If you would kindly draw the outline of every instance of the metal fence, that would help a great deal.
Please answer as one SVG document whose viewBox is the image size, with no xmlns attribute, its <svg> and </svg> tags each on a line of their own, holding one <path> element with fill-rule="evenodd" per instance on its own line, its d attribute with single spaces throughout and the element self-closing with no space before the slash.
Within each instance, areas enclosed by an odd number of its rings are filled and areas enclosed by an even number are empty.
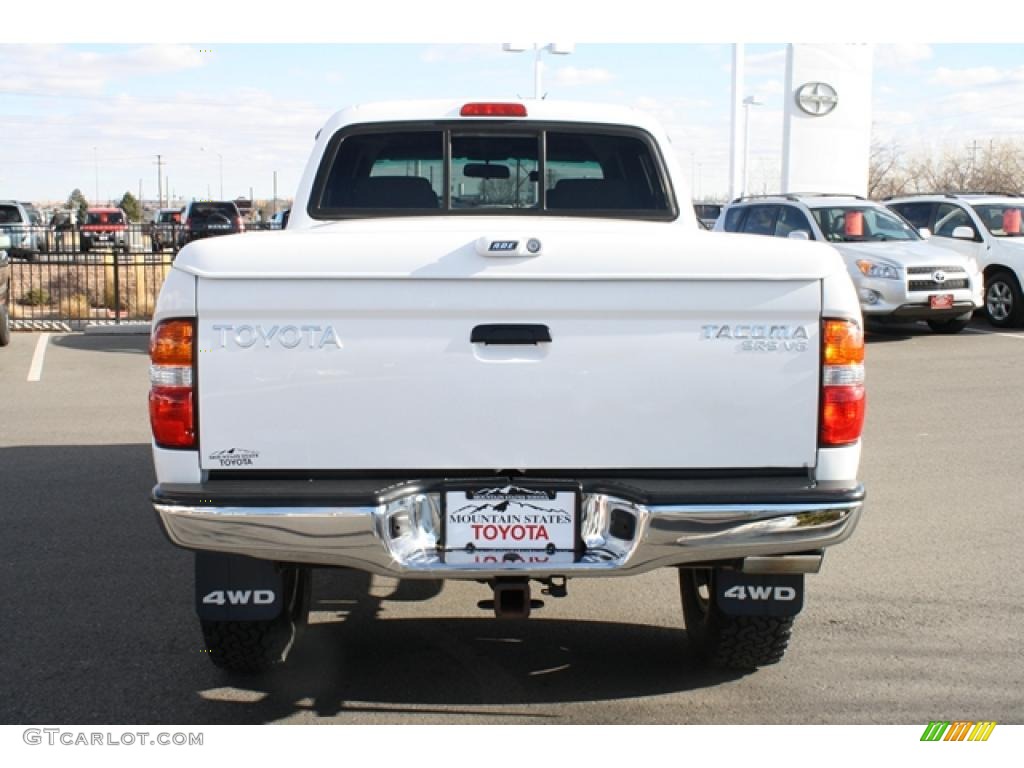
<svg viewBox="0 0 1024 768">
<path fill-rule="evenodd" d="M 83 231 L 79 228 L 54 229 L 43 227 L 0 227 L 0 234 L 7 234 L 11 241 L 8 250 L 11 261 L 9 305 L 11 324 L 14 329 L 81 331 L 87 325 L 147 322 L 151 319 L 160 289 L 180 246 L 176 229 L 133 225 L 127 228 L 107 232 Z"/>
</svg>

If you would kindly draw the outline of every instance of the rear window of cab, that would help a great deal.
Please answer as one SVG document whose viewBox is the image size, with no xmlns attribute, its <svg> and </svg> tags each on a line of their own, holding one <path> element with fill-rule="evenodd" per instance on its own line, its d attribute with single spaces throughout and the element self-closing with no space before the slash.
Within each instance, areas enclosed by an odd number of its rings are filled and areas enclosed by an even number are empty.
<svg viewBox="0 0 1024 768">
<path fill-rule="evenodd" d="M 677 212 L 661 159 L 651 136 L 637 129 L 600 126 L 590 130 L 576 126 L 495 124 L 461 121 L 455 124 L 353 126 L 336 134 L 329 142 L 315 180 L 307 212 L 315 219 L 447 214 L 595 216 L 672 220 Z"/>
</svg>

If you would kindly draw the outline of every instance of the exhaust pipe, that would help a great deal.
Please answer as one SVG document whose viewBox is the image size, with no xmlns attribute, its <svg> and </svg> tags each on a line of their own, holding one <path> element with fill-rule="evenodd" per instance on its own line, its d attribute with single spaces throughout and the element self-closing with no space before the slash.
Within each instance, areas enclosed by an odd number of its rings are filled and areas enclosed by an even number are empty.
<svg viewBox="0 0 1024 768">
<path fill-rule="evenodd" d="M 503 579 L 494 581 L 492 585 L 494 596 L 494 610 L 496 618 L 503 619 L 525 619 L 529 617 L 531 609 L 530 587 L 528 579 Z"/>
</svg>

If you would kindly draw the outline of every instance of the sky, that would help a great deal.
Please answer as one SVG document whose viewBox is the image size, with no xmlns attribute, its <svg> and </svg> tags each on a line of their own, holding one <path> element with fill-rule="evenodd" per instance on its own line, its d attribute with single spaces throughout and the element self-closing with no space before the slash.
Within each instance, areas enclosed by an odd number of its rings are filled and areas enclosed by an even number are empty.
<svg viewBox="0 0 1024 768">
<path fill-rule="evenodd" d="M 275 170 L 279 198 L 293 195 L 319 127 L 342 106 L 369 101 L 414 98 L 530 98 L 533 94 L 533 52 L 504 53 L 499 43 L 420 42 L 256 43 L 130 42 L 146 36 L 127 28 L 117 43 L 38 42 L 0 43 L 0 197 L 40 201 L 65 199 L 76 186 L 91 200 L 119 199 L 125 191 L 156 197 L 159 154 L 164 174 L 177 198 L 272 196 Z M 624 103 L 654 113 L 667 128 L 696 198 L 724 197 L 728 190 L 731 48 L 730 43 L 577 42 L 571 56 L 542 55 L 546 98 Z M 959 150 L 974 141 L 1015 140 L 1024 136 L 1024 43 L 960 43 L 888 42 L 874 45 L 873 138 L 908 153 Z M 775 44 L 747 42 L 745 91 L 763 104 L 750 110 L 750 190 L 768 193 L 779 189 L 786 38 Z"/>
</svg>

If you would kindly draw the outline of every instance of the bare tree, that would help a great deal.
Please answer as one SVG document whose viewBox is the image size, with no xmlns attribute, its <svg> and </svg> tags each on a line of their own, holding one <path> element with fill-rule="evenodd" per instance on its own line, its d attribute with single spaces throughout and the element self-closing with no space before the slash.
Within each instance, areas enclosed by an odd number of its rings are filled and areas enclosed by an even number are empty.
<svg viewBox="0 0 1024 768">
<path fill-rule="evenodd" d="M 910 178 L 902 164 L 903 156 L 898 146 L 894 143 L 887 144 L 873 143 L 870 150 L 869 163 L 868 196 L 874 200 L 905 193 L 910 185 Z"/>
<path fill-rule="evenodd" d="M 1020 141 L 991 139 L 983 146 L 980 142 L 948 147 L 937 153 L 922 149 L 913 155 L 906 155 L 896 143 L 873 143 L 870 154 L 868 193 L 871 198 L 878 199 L 896 195 L 927 192 L 942 193 L 990 192 L 1010 194 L 1024 194 L 1024 146 Z"/>
</svg>

